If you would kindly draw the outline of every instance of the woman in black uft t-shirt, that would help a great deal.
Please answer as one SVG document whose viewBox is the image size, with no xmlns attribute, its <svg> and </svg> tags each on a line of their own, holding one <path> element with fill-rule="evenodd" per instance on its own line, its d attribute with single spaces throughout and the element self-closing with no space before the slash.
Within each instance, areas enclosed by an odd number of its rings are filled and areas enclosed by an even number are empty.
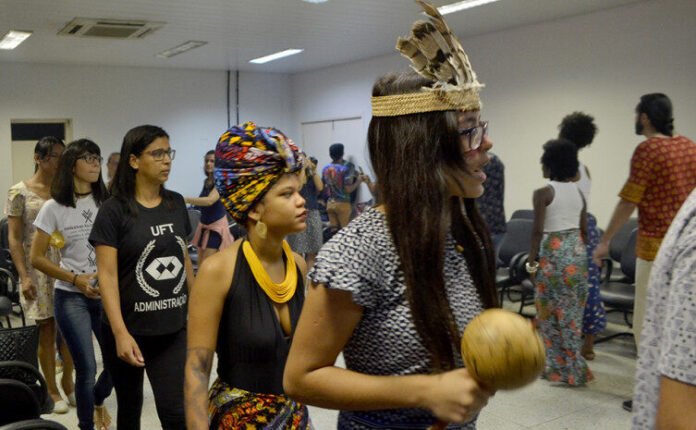
<svg viewBox="0 0 696 430">
<path fill-rule="evenodd" d="M 104 341 L 104 363 L 112 374 L 118 402 L 117 429 L 139 430 L 143 396 L 143 370 L 146 370 L 153 389 L 158 416 L 164 429 L 185 429 L 183 409 L 183 382 L 186 342 L 186 306 L 189 286 L 194 278 L 185 240 L 191 230 L 183 196 L 164 189 L 164 184 L 168 178 L 175 152 L 170 147 L 168 134 L 159 127 L 144 125 L 130 130 L 124 138 L 119 165 L 112 186 L 113 196 L 101 206 L 89 239 L 96 249 L 99 282 L 105 314 Z"/>
</svg>

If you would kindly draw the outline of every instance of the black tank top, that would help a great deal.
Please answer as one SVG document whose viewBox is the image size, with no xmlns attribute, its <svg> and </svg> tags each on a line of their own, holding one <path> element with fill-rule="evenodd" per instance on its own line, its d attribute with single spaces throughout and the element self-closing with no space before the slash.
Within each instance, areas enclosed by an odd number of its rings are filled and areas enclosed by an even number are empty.
<svg viewBox="0 0 696 430">
<path fill-rule="evenodd" d="M 298 282 L 295 294 L 288 303 L 291 322 L 291 336 L 286 336 L 282 329 L 271 300 L 257 283 L 240 246 L 231 286 L 226 297 L 220 321 L 217 344 L 218 364 L 218 377 L 232 387 L 256 393 L 273 394 L 284 394 L 282 384 L 284 367 L 288 356 L 291 341 L 304 301 L 304 287 L 301 271 L 297 268 Z"/>
</svg>

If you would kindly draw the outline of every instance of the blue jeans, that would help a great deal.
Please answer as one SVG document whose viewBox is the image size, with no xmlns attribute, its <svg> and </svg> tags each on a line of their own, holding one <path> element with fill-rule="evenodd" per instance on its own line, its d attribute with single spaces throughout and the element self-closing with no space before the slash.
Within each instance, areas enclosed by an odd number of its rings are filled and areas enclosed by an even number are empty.
<svg viewBox="0 0 696 430">
<path fill-rule="evenodd" d="M 56 289 L 54 295 L 55 319 L 72 356 L 76 373 L 75 392 L 77 403 L 77 413 L 80 430 L 94 430 L 93 417 L 94 405 L 101 405 L 111 392 L 113 386 L 110 375 L 106 370 L 103 370 L 95 384 L 95 379 L 97 368 L 92 338 L 92 333 L 94 333 L 101 348 L 101 323 L 102 305 L 100 300 L 90 299 L 83 294 Z"/>
</svg>

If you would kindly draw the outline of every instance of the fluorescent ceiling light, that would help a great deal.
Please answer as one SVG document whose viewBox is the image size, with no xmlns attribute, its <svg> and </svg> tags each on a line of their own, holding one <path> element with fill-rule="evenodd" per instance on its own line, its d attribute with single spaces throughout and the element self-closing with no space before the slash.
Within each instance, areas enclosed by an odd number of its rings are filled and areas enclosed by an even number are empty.
<svg viewBox="0 0 696 430">
<path fill-rule="evenodd" d="M 202 46 L 207 44 L 209 42 L 203 41 L 189 41 L 177 46 L 158 53 L 155 56 L 159 58 L 169 58 Z"/>
<path fill-rule="evenodd" d="M 290 49 L 272 54 L 266 56 L 253 59 L 248 62 L 258 64 L 262 64 L 282 58 L 289 56 L 298 54 L 304 51 L 304 49 Z"/>
<path fill-rule="evenodd" d="M 480 6 L 497 1 L 499 0 L 465 0 L 461 1 L 442 6 L 437 8 L 440 13 L 444 15 Z"/>
<path fill-rule="evenodd" d="M 303 0 L 304 2 L 316 4 L 320 3 L 324 3 L 328 1 L 329 0 Z"/>
<path fill-rule="evenodd" d="M 14 49 L 25 40 L 32 35 L 31 31 L 10 30 L 0 41 L 0 49 L 9 50 Z"/>
</svg>

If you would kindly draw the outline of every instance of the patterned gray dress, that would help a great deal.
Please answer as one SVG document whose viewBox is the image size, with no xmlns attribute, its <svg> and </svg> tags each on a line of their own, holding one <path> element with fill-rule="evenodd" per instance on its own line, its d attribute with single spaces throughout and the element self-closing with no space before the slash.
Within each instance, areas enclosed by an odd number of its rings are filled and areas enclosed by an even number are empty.
<svg viewBox="0 0 696 430">
<path fill-rule="evenodd" d="M 399 268 L 399 259 L 388 229 L 385 215 L 374 208 L 370 208 L 336 234 L 320 251 L 316 263 L 309 276 L 312 281 L 330 288 L 351 292 L 355 303 L 363 307 L 363 315 L 343 351 L 347 368 L 360 373 L 375 375 L 405 375 L 430 373 L 428 353 L 421 341 L 413 323 L 405 292 L 404 274 Z M 448 298 L 461 333 L 471 319 L 482 311 L 483 307 L 469 273 L 464 257 L 456 251 L 454 237 L 448 235 L 445 247 L 444 275 Z M 435 420 L 428 411 L 420 409 L 391 409 L 393 410 L 340 412 L 338 426 L 342 430 L 393 429 L 427 429 Z M 463 425 L 451 425 L 447 429 L 475 429 L 475 420 Z M 464 366 L 458 357 L 458 366 Z"/>
</svg>

